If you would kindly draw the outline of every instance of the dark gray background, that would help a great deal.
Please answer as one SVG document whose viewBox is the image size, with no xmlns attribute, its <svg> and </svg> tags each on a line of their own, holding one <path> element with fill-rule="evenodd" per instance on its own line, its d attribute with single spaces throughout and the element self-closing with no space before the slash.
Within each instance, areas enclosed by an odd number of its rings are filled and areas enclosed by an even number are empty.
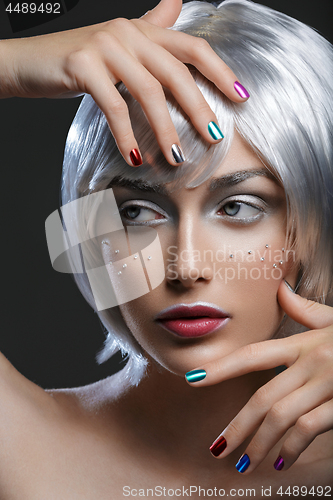
<svg viewBox="0 0 333 500">
<path fill-rule="evenodd" d="M 120 357 L 101 366 L 97 365 L 94 358 L 105 338 L 96 316 L 82 298 L 70 276 L 55 272 L 50 264 L 44 230 L 45 219 L 59 206 L 59 186 L 63 153 L 66 135 L 81 98 L 66 100 L 27 99 L 13 98 L 0 101 L 1 186 L 2 210 L 2 271 L 1 275 L 2 295 L 2 326 L 0 340 L 0 349 L 21 373 L 40 385 L 46 388 L 83 385 L 106 376 L 116 369 Z M 138 17 L 155 6 L 155 0 L 126 0 L 122 2 L 102 0 L 80 0 L 78 5 L 59 19 L 20 33 L 16 33 L 15 37 L 24 37 L 78 27 L 117 17 Z M 305 1 L 301 0 L 266 0 L 259 2 L 295 17 L 319 30 L 325 37 L 332 41 L 332 0 Z M 0 39 L 12 38 L 11 29 L 2 4 L 0 4 Z"/>
</svg>

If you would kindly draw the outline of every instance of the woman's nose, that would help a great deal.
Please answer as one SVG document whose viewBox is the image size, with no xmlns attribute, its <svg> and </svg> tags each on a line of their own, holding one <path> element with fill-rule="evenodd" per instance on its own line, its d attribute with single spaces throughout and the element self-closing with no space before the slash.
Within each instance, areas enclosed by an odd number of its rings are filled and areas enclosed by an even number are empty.
<svg viewBox="0 0 333 500">
<path fill-rule="evenodd" d="M 189 288 L 201 282 L 209 282 L 213 277 L 213 269 L 212 248 L 208 247 L 209 240 L 206 234 L 198 225 L 192 224 L 188 221 L 185 227 L 179 227 L 175 244 L 167 247 L 166 266 L 166 278 L 169 283 L 173 285 Z"/>
</svg>

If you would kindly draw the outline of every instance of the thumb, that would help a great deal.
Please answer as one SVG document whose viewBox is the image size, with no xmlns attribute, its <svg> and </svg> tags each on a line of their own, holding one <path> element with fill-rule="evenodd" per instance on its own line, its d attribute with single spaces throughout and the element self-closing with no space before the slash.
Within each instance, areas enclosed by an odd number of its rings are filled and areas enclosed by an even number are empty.
<svg viewBox="0 0 333 500">
<path fill-rule="evenodd" d="M 278 302 L 288 316 L 297 322 L 311 329 L 317 329 L 324 328 L 332 324 L 333 324 L 333 308 L 305 298 L 294 293 L 289 288 L 284 279 L 281 281 L 277 294 Z"/>
<path fill-rule="evenodd" d="M 161 0 L 155 8 L 148 12 L 140 18 L 150 23 L 160 27 L 165 28 L 173 26 L 177 19 L 181 11 L 182 7 L 182 0 Z"/>
</svg>

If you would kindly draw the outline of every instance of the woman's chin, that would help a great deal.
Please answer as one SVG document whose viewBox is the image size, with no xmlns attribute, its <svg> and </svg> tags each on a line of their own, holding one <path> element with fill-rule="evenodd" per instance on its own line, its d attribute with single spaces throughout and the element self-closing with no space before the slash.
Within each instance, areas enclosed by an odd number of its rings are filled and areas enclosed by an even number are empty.
<svg viewBox="0 0 333 500">
<path fill-rule="evenodd" d="M 202 366 L 221 357 L 221 351 L 217 352 L 217 347 L 200 345 L 201 346 L 187 346 L 187 349 L 164 349 L 163 352 L 145 353 L 145 354 L 149 360 L 150 367 L 160 373 L 177 375 L 183 378 L 187 372 Z M 238 346 L 232 346 L 225 344 L 223 351 L 223 355 L 227 355 L 237 349 Z"/>
</svg>

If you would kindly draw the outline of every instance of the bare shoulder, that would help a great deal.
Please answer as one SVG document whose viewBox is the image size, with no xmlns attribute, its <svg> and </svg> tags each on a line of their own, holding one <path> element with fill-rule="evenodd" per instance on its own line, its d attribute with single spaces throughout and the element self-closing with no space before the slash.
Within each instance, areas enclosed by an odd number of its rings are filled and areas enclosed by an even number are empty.
<svg viewBox="0 0 333 500">
<path fill-rule="evenodd" d="M 106 492 L 113 486 L 113 476 L 109 474 L 111 469 L 117 476 L 119 468 L 113 454 L 114 435 L 107 432 L 108 427 L 102 411 L 104 402 L 101 398 L 103 383 L 75 389 L 64 389 L 44 390 L 26 378 L 1 354 L 0 359 L 0 390 L 1 400 L 0 423 L 0 496 L 1 500 L 14 499 L 34 500 L 60 498 L 66 499 L 107 498 Z M 96 490 L 101 494 L 96 496 L 91 493 Z M 112 411 L 107 411 L 108 416 L 112 418 Z M 96 457 L 91 461 L 86 457 Z"/>
<path fill-rule="evenodd" d="M 42 422 L 54 418 L 59 410 L 58 405 L 53 396 L 49 394 L 42 388 L 33 382 L 29 380 L 17 370 L 3 354 L 0 354 L 0 396 L 1 400 L 0 423 L 0 437 L 2 445 L 0 448 L 0 462 L 3 466 L 10 456 L 12 451 L 20 450 L 27 440 L 28 432 L 32 437 L 36 429 L 41 427 Z M 0 469 L 0 480 L 1 478 L 1 473 L 5 468 Z"/>
<path fill-rule="evenodd" d="M 0 424 L 0 437 L 3 432 L 7 433 L 12 429 L 17 433 L 20 426 L 25 427 L 34 421 L 40 424 L 42 420 L 50 424 L 54 421 L 61 422 L 79 421 L 86 420 L 93 421 L 95 417 L 103 415 L 104 409 L 108 408 L 108 414 L 112 419 L 112 409 L 113 403 L 117 398 L 119 386 L 116 375 L 82 387 L 57 389 L 44 389 L 28 379 L 17 370 L 4 355 L 0 352 L 0 387 L 1 401 Z"/>
<path fill-rule="evenodd" d="M 22 465 L 20 457 L 22 457 L 22 461 L 35 452 L 36 448 L 34 441 L 38 431 L 41 427 L 41 423 L 46 414 L 51 414 L 55 411 L 56 405 L 52 396 L 48 394 L 40 387 L 29 380 L 17 370 L 3 354 L 0 354 L 0 396 L 1 400 L 0 423 L 0 437 L 1 441 L 0 454 L 0 484 L 1 498 L 6 498 L 4 493 L 6 485 L 13 480 L 12 475 L 15 470 Z"/>
<path fill-rule="evenodd" d="M 29 380 L 16 369 L 4 355 L 0 352 L 0 378 L 1 398 L 0 427 L 0 433 L 4 420 L 14 418 L 15 414 L 19 419 L 19 414 L 28 409 L 29 408 L 38 407 L 45 402 L 51 403 L 52 407 L 52 396 L 47 394 L 41 387 Z M 9 424 L 8 420 L 6 423 Z"/>
</svg>

